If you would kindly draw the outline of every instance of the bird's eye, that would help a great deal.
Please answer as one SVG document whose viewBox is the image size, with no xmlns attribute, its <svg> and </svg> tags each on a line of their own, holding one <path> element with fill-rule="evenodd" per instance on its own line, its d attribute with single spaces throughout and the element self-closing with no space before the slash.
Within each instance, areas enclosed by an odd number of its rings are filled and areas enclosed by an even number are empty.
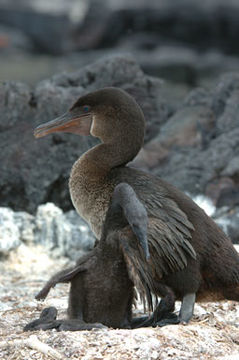
<svg viewBox="0 0 239 360">
<path fill-rule="evenodd" d="M 90 109 L 89 106 L 85 105 L 84 107 L 83 105 L 83 110 L 86 114 L 87 111 L 88 113 Z"/>
</svg>

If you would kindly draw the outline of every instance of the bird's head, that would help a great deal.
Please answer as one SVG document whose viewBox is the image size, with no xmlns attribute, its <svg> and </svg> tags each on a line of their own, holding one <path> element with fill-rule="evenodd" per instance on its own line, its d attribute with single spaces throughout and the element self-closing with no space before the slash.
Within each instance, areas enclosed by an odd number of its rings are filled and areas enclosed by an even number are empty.
<svg viewBox="0 0 239 360">
<path fill-rule="evenodd" d="M 111 87 L 98 90 L 85 95 L 79 98 L 66 113 L 53 120 L 38 126 L 34 132 L 35 137 L 39 138 L 51 133 L 60 132 L 66 132 L 81 135 L 91 135 L 100 139 L 103 143 L 112 142 L 113 138 L 119 137 L 118 138 L 130 135 L 136 140 L 136 138 L 140 138 L 140 142 L 142 143 L 144 135 L 144 117 L 140 108 L 134 99 L 124 91 L 118 88 Z"/>
</svg>

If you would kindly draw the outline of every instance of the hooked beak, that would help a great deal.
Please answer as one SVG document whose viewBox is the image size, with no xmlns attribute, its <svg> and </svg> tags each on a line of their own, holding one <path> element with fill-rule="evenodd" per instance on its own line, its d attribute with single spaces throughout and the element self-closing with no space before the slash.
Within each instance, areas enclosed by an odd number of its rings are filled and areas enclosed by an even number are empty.
<svg viewBox="0 0 239 360">
<path fill-rule="evenodd" d="M 34 131 L 34 136 L 37 138 L 43 137 L 51 133 L 60 132 L 65 132 L 77 134 L 82 135 L 90 135 L 90 132 L 92 120 L 92 114 L 90 113 L 77 115 L 73 115 L 71 112 L 67 112 L 59 117 L 58 117 L 53 120 L 43 124 L 39 125 Z"/>
</svg>

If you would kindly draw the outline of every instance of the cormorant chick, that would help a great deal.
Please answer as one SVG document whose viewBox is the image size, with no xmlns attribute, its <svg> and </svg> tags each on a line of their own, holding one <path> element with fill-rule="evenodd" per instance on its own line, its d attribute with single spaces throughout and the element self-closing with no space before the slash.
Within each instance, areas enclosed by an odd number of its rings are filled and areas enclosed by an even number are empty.
<svg viewBox="0 0 239 360">
<path fill-rule="evenodd" d="M 130 280 L 121 248 L 121 243 L 122 239 L 130 242 L 141 252 L 143 257 L 148 261 L 149 257 L 147 238 L 147 214 L 145 209 L 133 190 L 128 184 L 122 183 L 117 185 L 114 191 L 111 204 L 107 213 L 100 241 L 92 251 L 78 260 L 76 266 L 59 272 L 52 277 L 40 292 L 36 295 L 36 299 L 45 299 L 50 289 L 58 283 L 70 282 L 71 284 L 68 307 L 68 320 L 57 320 L 57 310 L 53 307 L 47 308 L 42 311 L 39 319 L 33 321 L 25 326 L 24 331 L 41 329 L 45 330 L 55 328 L 59 330 L 88 330 L 94 328 L 100 328 L 105 326 L 117 328 L 129 328 L 132 326 L 139 325 L 142 319 L 132 320 L 132 305 L 134 298 L 134 283 Z"/>
</svg>

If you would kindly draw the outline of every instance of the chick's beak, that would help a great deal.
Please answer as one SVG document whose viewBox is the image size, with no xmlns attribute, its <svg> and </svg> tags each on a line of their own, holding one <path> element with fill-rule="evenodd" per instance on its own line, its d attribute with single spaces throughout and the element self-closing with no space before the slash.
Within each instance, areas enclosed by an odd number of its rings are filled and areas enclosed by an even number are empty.
<svg viewBox="0 0 239 360">
<path fill-rule="evenodd" d="M 60 132 L 65 132 L 77 134 L 82 135 L 90 135 L 90 132 L 92 120 L 92 114 L 88 113 L 86 114 L 74 115 L 69 111 L 59 117 L 55 118 L 55 119 L 43 124 L 39 125 L 34 131 L 34 136 L 37 138 L 43 137 L 51 133 Z"/>
</svg>

